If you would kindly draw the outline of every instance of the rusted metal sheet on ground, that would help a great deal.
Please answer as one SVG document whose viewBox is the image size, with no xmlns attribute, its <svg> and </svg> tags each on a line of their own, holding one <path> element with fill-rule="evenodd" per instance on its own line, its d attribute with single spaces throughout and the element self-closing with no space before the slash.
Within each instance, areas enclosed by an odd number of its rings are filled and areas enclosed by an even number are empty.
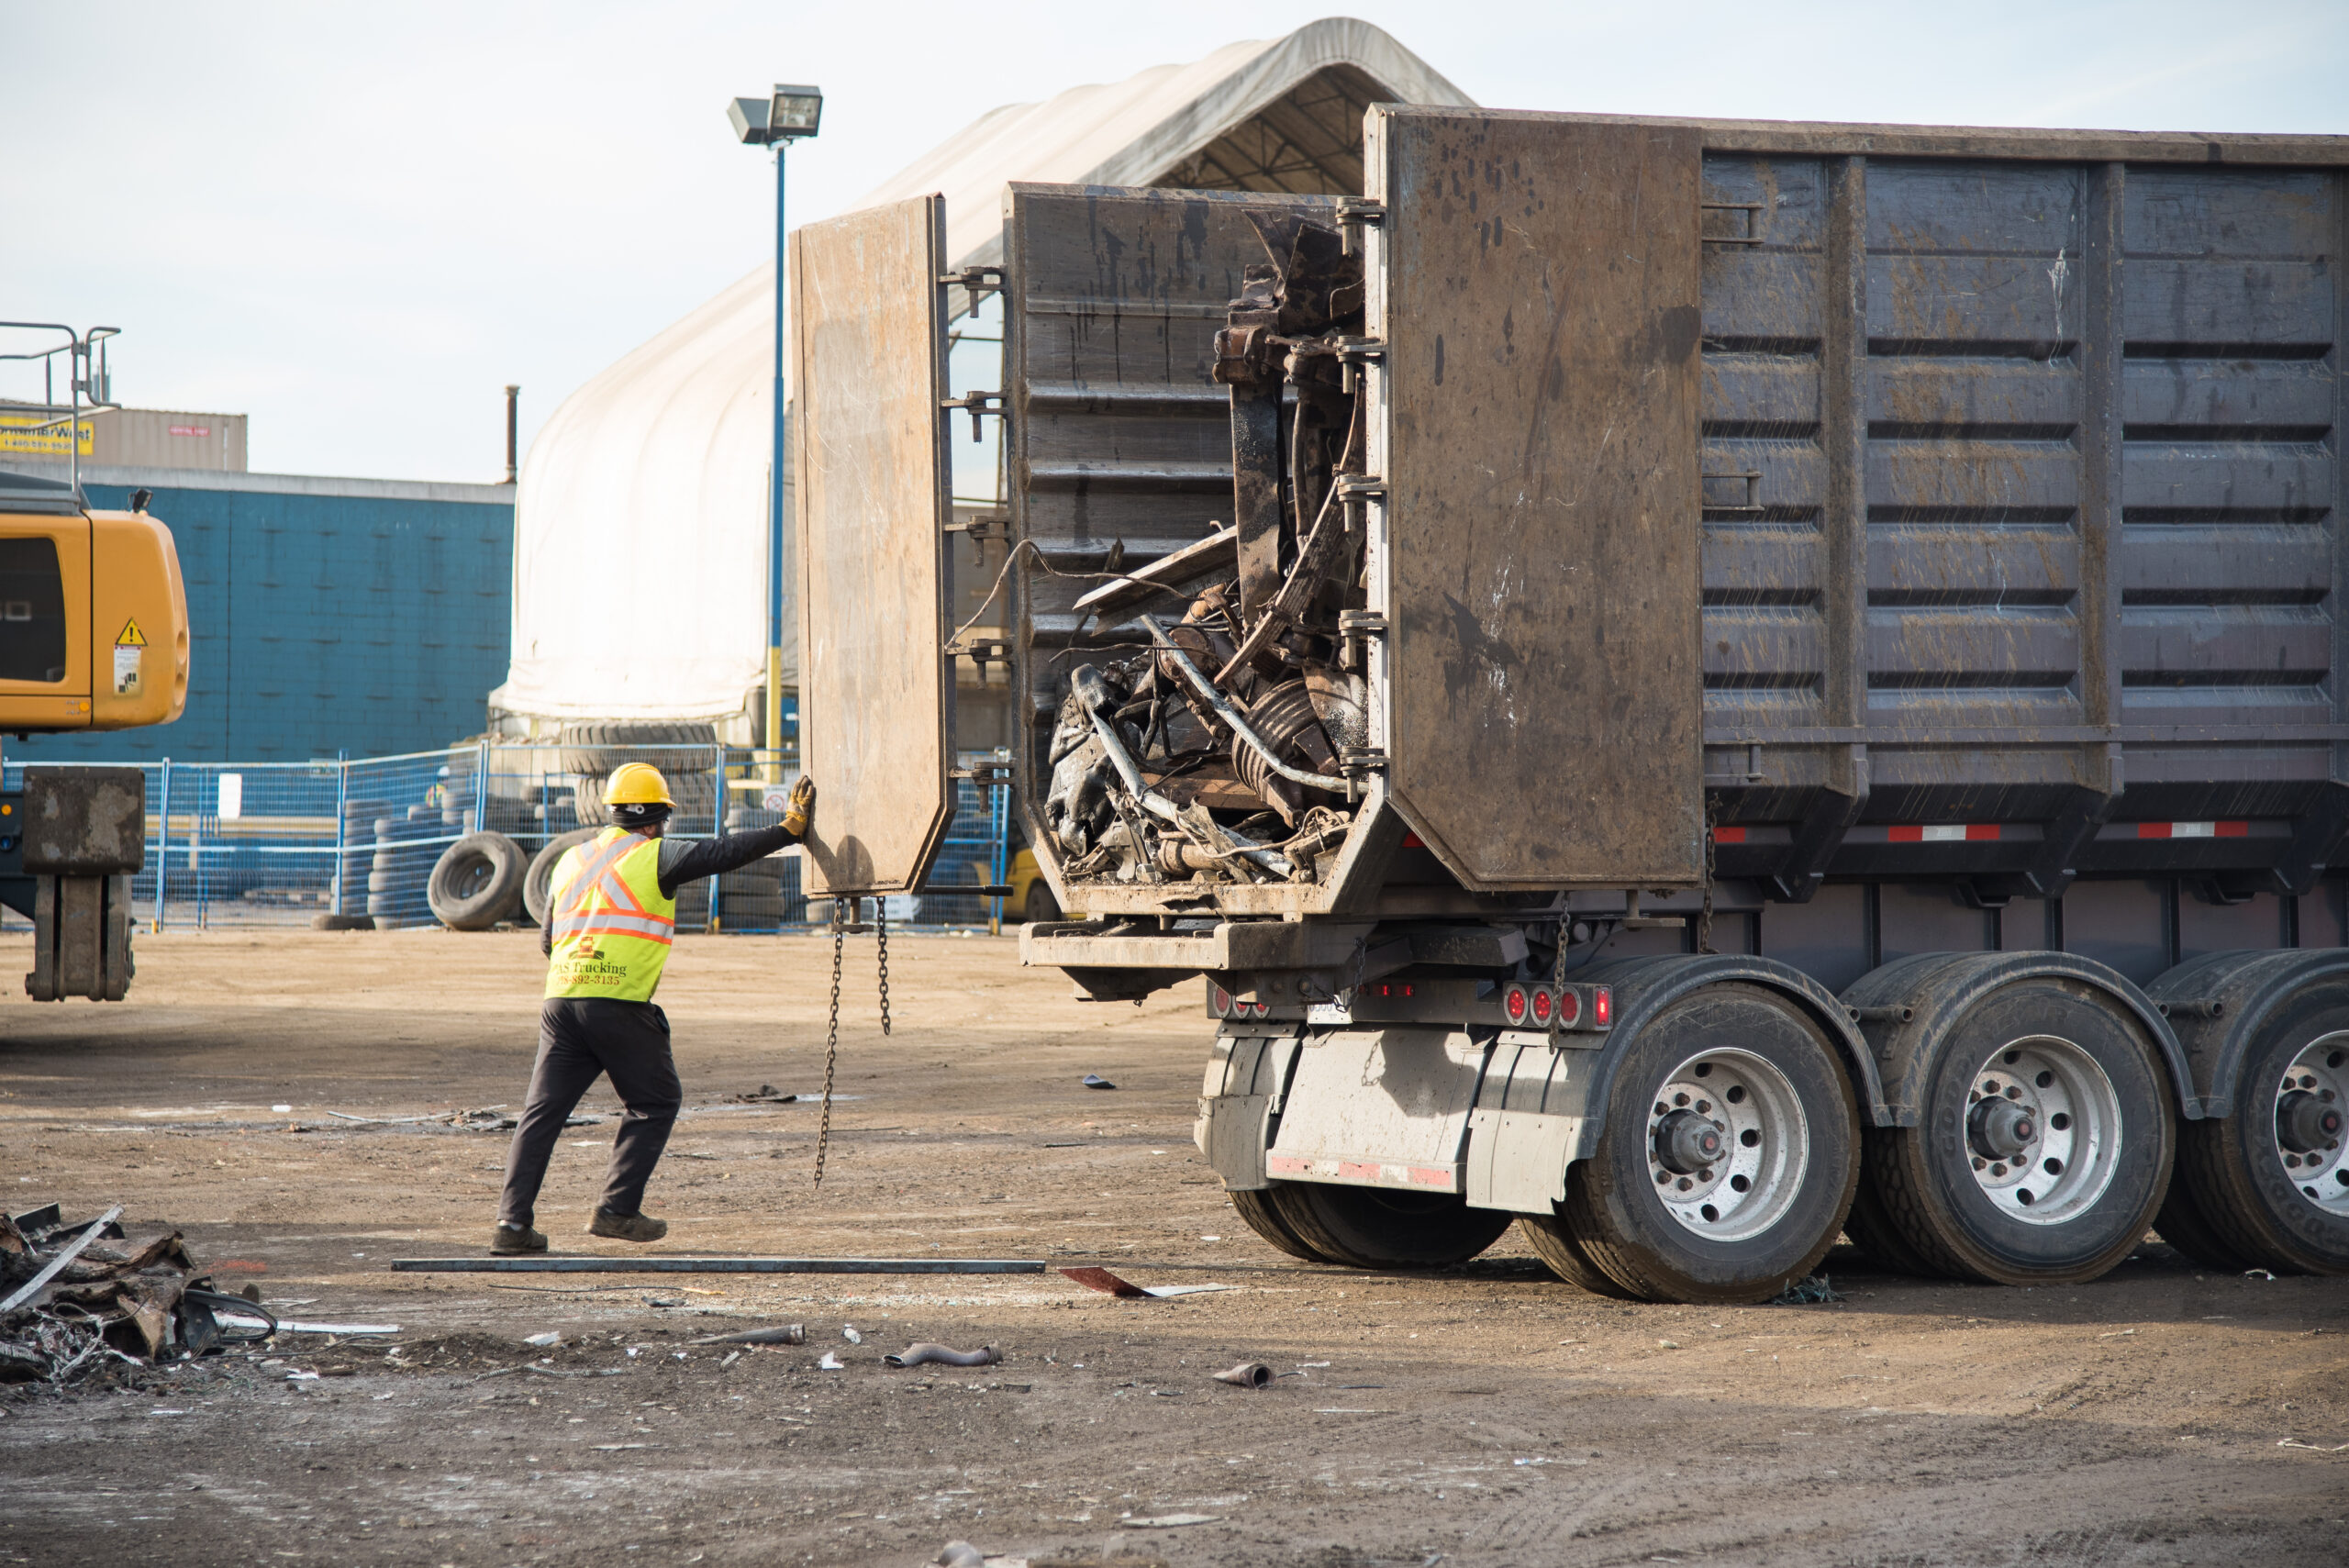
<svg viewBox="0 0 2349 1568">
<path fill-rule="evenodd" d="M 1405 817 L 1461 881 L 1476 889 L 1691 884 L 1703 875 L 1698 627 L 1698 138 L 1693 129 L 1647 125 L 1564 126 L 1469 115 L 1390 116 L 1380 110 L 1370 122 L 1374 192 L 1388 211 L 1372 242 L 1372 336 L 1386 340 L 1371 466 L 1386 477 L 1390 788 Z"/>
<path fill-rule="evenodd" d="M 930 195 L 799 228 L 790 241 L 801 635 L 801 739 L 803 764 L 822 793 L 803 860 L 807 890 L 828 894 L 896 892 L 920 886 L 951 819 L 952 691 L 947 664 L 943 528 L 949 510 L 949 466 L 944 450 L 943 198 Z"/>
</svg>

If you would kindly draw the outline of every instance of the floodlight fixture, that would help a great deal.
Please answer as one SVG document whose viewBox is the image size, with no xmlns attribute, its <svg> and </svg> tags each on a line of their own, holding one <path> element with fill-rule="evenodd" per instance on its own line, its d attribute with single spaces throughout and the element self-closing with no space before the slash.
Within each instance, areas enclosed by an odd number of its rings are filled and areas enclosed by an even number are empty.
<svg viewBox="0 0 2349 1568">
<path fill-rule="evenodd" d="M 737 97 L 730 102 L 728 116 L 739 140 L 749 145 L 764 145 L 798 139 L 818 135 L 823 99 L 821 90 L 812 85 L 776 84 L 768 98 Z"/>
</svg>

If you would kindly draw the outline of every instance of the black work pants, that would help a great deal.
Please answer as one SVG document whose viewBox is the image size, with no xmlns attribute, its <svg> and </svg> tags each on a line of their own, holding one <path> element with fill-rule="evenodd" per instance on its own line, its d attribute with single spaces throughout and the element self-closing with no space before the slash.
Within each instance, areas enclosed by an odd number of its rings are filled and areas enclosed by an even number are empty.
<svg viewBox="0 0 2349 1568">
<path fill-rule="evenodd" d="M 597 1077 L 607 1073 L 624 1108 L 600 1207 L 622 1217 L 640 1213 L 644 1190 L 670 1135 L 682 1102 L 682 1088 L 672 1057 L 668 1021 L 658 1005 L 601 998 L 549 998 L 542 1004 L 539 1051 L 525 1105 L 510 1146 L 499 1218 L 505 1223 L 529 1227 L 534 1218 L 535 1202 L 565 1121 Z"/>
</svg>

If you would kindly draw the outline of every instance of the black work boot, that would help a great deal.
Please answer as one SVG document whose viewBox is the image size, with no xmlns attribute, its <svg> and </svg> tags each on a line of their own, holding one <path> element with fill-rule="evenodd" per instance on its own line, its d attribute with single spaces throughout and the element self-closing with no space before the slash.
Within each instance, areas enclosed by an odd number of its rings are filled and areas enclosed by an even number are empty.
<svg viewBox="0 0 2349 1568">
<path fill-rule="evenodd" d="M 665 1221 L 639 1214 L 625 1216 L 615 1214 L 598 1206 L 587 1229 L 589 1234 L 600 1237 L 645 1243 L 660 1240 L 667 1234 L 668 1227 Z"/>
<path fill-rule="evenodd" d="M 526 1253 L 541 1253 L 548 1251 L 548 1237 L 529 1226 L 500 1221 L 495 1227 L 490 1249 L 493 1255 L 509 1255 Z"/>
</svg>

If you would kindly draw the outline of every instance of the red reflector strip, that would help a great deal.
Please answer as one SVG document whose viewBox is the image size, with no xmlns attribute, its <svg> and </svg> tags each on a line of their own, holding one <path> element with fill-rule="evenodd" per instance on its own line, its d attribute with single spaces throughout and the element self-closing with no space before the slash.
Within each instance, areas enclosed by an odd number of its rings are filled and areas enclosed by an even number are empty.
<svg viewBox="0 0 2349 1568">
<path fill-rule="evenodd" d="M 1268 1174 L 1300 1179 L 1389 1187 L 1410 1186 L 1453 1191 L 1456 1182 L 1455 1172 L 1446 1167 L 1419 1167 L 1376 1162 L 1267 1153 L 1265 1166 Z"/>
<path fill-rule="evenodd" d="M 1415 831 L 1407 830 L 1401 845 L 1405 849 L 1425 849 L 1425 843 Z"/>
<path fill-rule="evenodd" d="M 1716 844 L 1741 844 L 1746 842 L 1748 838 L 1748 828 L 1742 827 L 1719 827 L 1712 831 Z"/>
<path fill-rule="evenodd" d="M 1997 824 L 1972 824 L 1968 825 L 1893 825 L 1887 830 L 1888 840 L 1894 842 L 1937 842 L 1998 840 L 2000 837 L 2000 826 Z"/>
<path fill-rule="evenodd" d="M 2239 838 L 2248 836 L 2248 821 L 2171 821 L 2167 822 L 2143 822 L 2136 824 L 2136 836 L 2142 840 L 2154 840 L 2193 838 Z"/>
</svg>

